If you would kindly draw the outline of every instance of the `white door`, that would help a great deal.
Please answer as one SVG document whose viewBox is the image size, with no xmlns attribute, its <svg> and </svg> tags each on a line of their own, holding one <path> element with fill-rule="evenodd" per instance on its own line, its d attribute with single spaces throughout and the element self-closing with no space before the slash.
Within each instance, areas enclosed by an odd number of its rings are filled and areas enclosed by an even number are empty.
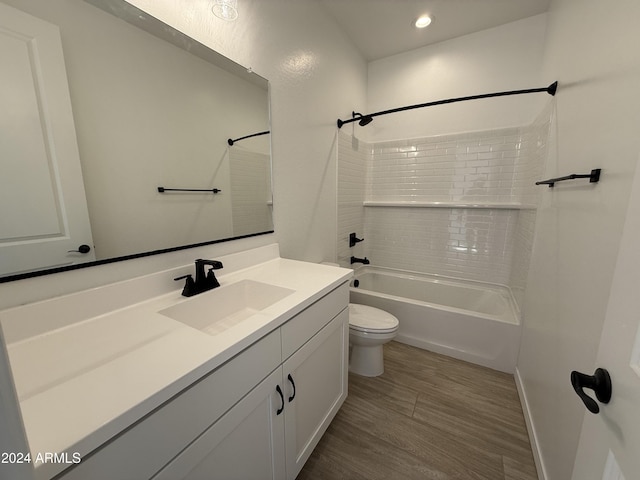
<svg viewBox="0 0 640 480">
<path fill-rule="evenodd" d="M 596 415 L 586 413 L 582 429 L 572 479 L 577 480 L 634 480 L 640 478 L 640 161 L 637 166 L 621 242 L 597 359 L 596 366 L 607 370 L 611 376 L 612 388 L 611 401 L 605 405 L 600 404 L 600 413 Z M 593 392 L 586 388 L 587 393 L 594 397 Z"/>
<path fill-rule="evenodd" d="M 95 259 L 82 176 L 60 35 L 57 27 L 0 2 L 0 57 L 2 61 L 2 73 L 0 77 L 0 276 L 49 267 L 63 266 Z M 80 245 L 87 245 L 92 249 L 87 253 L 78 252 Z"/>
</svg>

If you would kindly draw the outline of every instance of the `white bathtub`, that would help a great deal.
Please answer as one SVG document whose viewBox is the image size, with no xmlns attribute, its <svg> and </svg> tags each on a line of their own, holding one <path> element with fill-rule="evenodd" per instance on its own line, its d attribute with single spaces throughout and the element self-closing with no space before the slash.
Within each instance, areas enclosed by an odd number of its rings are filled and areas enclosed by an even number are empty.
<svg viewBox="0 0 640 480">
<path fill-rule="evenodd" d="M 395 340 L 509 373 L 514 373 L 520 341 L 520 328 L 519 313 L 510 290 L 503 286 L 371 266 L 364 266 L 356 270 L 350 291 L 350 302 L 373 306 L 389 312 L 398 318 L 400 326 Z M 356 280 L 360 286 L 355 287 Z"/>
</svg>

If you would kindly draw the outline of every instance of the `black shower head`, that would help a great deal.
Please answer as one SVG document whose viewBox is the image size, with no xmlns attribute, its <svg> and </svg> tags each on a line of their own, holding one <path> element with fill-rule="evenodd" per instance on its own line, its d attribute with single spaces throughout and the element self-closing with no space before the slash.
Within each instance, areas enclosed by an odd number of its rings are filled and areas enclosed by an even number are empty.
<svg viewBox="0 0 640 480">
<path fill-rule="evenodd" d="M 360 120 L 359 120 L 358 124 L 361 126 L 365 126 L 372 122 L 373 120 L 372 116 L 368 115 L 364 116 L 360 113 L 356 112 L 352 112 L 352 118 L 355 120 L 358 116 Z"/>
<path fill-rule="evenodd" d="M 372 122 L 373 120 L 372 116 L 368 115 L 364 116 L 361 116 L 359 123 L 360 126 L 365 126 Z"/>
</svg>

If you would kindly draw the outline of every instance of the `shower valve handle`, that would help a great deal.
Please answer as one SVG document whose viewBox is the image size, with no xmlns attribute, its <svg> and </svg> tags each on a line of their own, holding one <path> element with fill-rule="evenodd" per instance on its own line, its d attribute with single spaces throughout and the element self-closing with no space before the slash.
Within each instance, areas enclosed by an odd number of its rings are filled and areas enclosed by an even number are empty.
<svg viewBox="0 0 640 480">
<path fill-rule="evenodd" d="M 354 232 L 355 233 L 350 233 L 349 238 L 349 246 L 352 247 L 356 245 L 358 243 L 363 241 L 365 239 L 359 239 L 356 237 L 356 233 Z"/>
</svg>

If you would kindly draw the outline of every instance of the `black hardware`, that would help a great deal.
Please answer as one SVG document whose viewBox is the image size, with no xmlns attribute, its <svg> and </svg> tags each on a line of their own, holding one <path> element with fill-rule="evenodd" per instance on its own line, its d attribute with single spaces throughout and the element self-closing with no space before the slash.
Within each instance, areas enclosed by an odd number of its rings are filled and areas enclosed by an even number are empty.
<svg viewBox="0 0 640 480">
<path fill-rule="evenodd" d="M 208 278 L 209 280 L 213 274 L 213 270 L 222 269 L 223 265 L 220 261 L 212 260 L 199 259 L 195 260 L 196 274 L 196 284 L 205 282 Z M 204 265 L 208 265 L 212 267 L 205 278 Z M 219 286 L 219 284 L 213 275 L 216 285 L 212 288 Z"/>
<path fill-rule="evenodd" d="M 77 250 L 71 250 L 66 253 L 79 253 L 86 254 L 90 252 L 91 251 L 91 247 L 89 245 L 83 244 L 79 246 Z"/>
<path fill-rule="evenodd" d="M 219 261 L 211 260 L 198 259 L 195 261 L 196 275 L 195 281 L 191 274 L 185 275 L 174 279 L 175 281 L 183 279 L 186 279 L 185 285 L 182 292 L 182 295 L 188 297 L 219 287 L 220 285 L 213 271 L 219 269 L 223 268 L 223 264 Z M 212 266 L 205 275 L 205 266 L 207 265 Z"/>
<path fill-rule="evenodd" d="M 372 122 L 373 120 L 372 116 L 370 115 L 363 116 L 362 114 L 354 111 L 352 111 L 352 119 L 351 121 L 359 120 L 358 124 L 361 126 L 365 126 Z M 340 120 L 337 121 L 340 122 Z"/>
<path fill-rule="evenodd" d="M 606 404 L 610 401 L 612 393 L 612 388 L 610 376 L 607 370 L 601 368 L 597 368 L 593 376 L 591 376 L 575 371 L 571 371 L 571 383 L 576 393 L 581 399 L 588 410 L 592 413 L 597 414 L 600 410 L 597 403 L 583 391 L 583 388 L 588 388 L 594 390 L 597 399 L 602 403 Z"/>
<path fill-rule="evenodd" d="M 353 247 L 354 246 L 358 243 L 363 241 L 365 239 L 359 239 L 356 237 L 356 233 L 354 232 L 355 233 L 350 233 L 349 238 L 349 247 Z"/>
<path fill-rule="evenodd" d="M 542 185 L 547 184 L 550 188 L 553 187 L 556 182 L 581 178 L 589 178 L 589 183 L 597 183 L 600 178 L 601 169 L 594 169 L 588 174 L 573 174 L 562 177 L 555 178 L 543 181 L 536 182 L 536 185 Z"/>
<path fill-rule="evenodd" d="M 235 139 L 228 139 L 227 141 L 229 145 L 229 146 L 233 146 L 235 142 L 243 140 L 249 138 L 257 136 L 265 135 L 270 133 L 270 131 L 262 131 L 264 132 L 260 132 L 252 134 Z"/>
<path fill-rule="evenodd" d="M 288 374 L 288 377 L 287 377 L 289 381 L 292 385 L 293 389 L 293 393 L 292 394 L 288 399 L 289 403 L 290 402 L 295 398 L 296 392 L 296 387 L 293 379 L 291 375 L 292 374 Z"/>
<path fill-rule="evenodd" d="M 215 188 L 211 189 L 189 189 L 173 188 L 157 187 L 157 191 L 160 193 L 163 193 L 171 191 L 190 192 L 206 192 L 216 194 L 222 191 L 223 190 Z"/>
<path fill-rule="evenodd" d="M 362 259 L 354 256 L 352 256 L 350 260 L 351 265 L 352 264 L 357 263 L 361 263 L 366 265 L 370 264 L 370 262 L 366 257 Z"/>
<path fill-rule="evenodd" d="M 363 126 L 369 124 L 373 119 L 373 117 L 413 109 L 458 102 L 463 101 L 487 98 L 514 95 L 541 92 L 545 92 L 553 96 L 556 94 L 558 84 L 557 81 L 547 87 L 519 90 L 499 92 L 479 95 L 468 96 L 448 99 L 402 107 L 378 112 L 366 115 L 363 115 L 356 112 L 352 112 L 352 119 L 346 120 L 337 119 L 337 125 L 339 129 L 345 124 L 359 120 L 359 125 Z"/>
<path fill-rule="evenodd" d="M 277 410 L 276 414 L 279 415 L 283 412 L 285 404 L 284 399 L 283 393 L 279 385 L 277 385 L 276 388 L 277 393 L 280 395 L 281 401 L 281 407 Z"/>
<path fill-rule="evenodd" d="M 190 297 L 196 294 L 195 283 L 191 274 L 181 276 L 173 279 L 174 281 L 178 281 L 186 278 L 185 286 L 183 287 L 182 296 Z"/>
<path fill-rule="evenodd" d="M 354 279 L 353 282 L 353 286 L 354 288 L 358 288 L 360 283 L 358 279 Z"/>
</svg>

